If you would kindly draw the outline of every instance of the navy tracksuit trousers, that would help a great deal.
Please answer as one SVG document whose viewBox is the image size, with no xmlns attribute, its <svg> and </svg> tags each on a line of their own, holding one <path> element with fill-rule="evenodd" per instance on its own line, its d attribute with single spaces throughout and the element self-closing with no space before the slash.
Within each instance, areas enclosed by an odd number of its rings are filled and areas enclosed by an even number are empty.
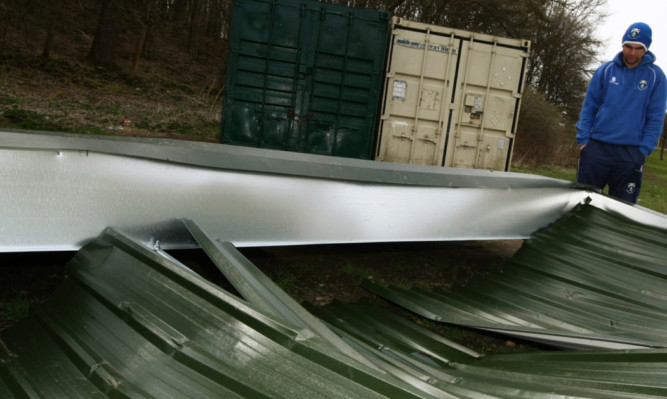
<svg viewBox="0 0 667 399">
<path fill-rule="evenodd" d="M 629 202 L 636 203 L 641 186 L 645 157 L 640 151 L 638 146 L 631 146 L 612 144 L 594 140 L 590 140 L 583 150 L 581 150 L 577 175 L 577 182 L 593 186 L 602 190 L 607 184 L 609 188 L 609 195 Z"/>
</svg>

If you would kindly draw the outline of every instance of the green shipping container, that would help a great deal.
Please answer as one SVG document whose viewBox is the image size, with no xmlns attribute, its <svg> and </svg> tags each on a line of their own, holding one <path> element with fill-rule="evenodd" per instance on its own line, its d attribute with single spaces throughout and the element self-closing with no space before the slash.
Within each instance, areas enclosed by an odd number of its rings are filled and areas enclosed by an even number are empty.
<svg viewBox="0 0 667 399">
<path fill-rule="evenodd" d="M 391 15 L 387 12 L 353 8 L 312 1 L 278 0 L 237 0 L 234 5 L 232 16 L 221 129 L 221 143 L 363 159 L 373 159 L 377 120 L 383 82 Z"/>
</svg>

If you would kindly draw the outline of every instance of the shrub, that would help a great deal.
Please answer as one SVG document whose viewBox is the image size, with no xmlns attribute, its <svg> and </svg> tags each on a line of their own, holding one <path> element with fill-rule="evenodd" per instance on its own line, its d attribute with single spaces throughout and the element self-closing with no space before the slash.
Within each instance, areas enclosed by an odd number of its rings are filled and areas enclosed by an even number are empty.
<svg viewBox="0 0 667 399">
<path fill-rule="evenodd" d="M 574 125 L 566 119 L 560 108 L 547 102 L 543 95 L 528 89 L 523 95 L 521 109 L 517 131 L 513 157 L 513 163 L 517 166 L 523 166 L 532 167 L 545 164 L 565 165 L 574 166 L 578 158 L 578 149 L 575 139 L 576 131 Z"/>
</svg>

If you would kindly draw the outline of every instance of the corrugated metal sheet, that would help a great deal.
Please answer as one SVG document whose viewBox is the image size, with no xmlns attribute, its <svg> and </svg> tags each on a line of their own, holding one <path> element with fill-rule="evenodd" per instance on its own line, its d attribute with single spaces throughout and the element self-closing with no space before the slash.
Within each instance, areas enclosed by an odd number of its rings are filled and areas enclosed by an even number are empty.
<svg viewBox="0 0 667 399">
<path fill-rule="evenodd" d="M 77 250 L 95 238 L 106 227 L 115 226 L 147 245 L 158 245 L 164 249 L 195 247 L 196 243 L 179 225 L 177 218 L 190 218 L 215 237 L 221 237 L 239 247 L 313 244 L 505 239 L 524 239 L 557 219 L 588 198 L 593 206 L 627 216 L 642 223 L 667 228 L 667 216 L 614 200 L 571 182 L 525 174 L 454 168 L 441 168 L 332 157 L 217 144 L 180 141 L 0 130 L 0 238 L 0 252 Z"/>
<path fill-rule="evenodd" d="M 541 353 L 483 356 L 373 304 L 365 303 L 350 305 L 334 303 L 324 308 L 308 305 L 309 313 L 292 301 L 228 243 L 217 242 L 193 222 L 185 220 L 186 228 L 246 300 L 213 285 L 161 250 L 149 247 L 114 229 L 107 229 L 101 236 L 81 249 L 68 266 L 68 278 L 46 303 L 32 307 L 30 318 L 0 333 L 0 397 L 82 397 L 203 398 L 226 397 L 265 398 L 546 398 L 667 398 L 667 349 Z M 584 217 L 584 231 L 596 216 L 608 217 L 586 207 L 567 219 Z M 611 229 L 597 226 L 590 230 Z"/>
<path fill-rule="evenodd" d="M 383 287 L 366 281 L 366 287 L 392 301 L 429 319 L 495 331 L 569 347 L 605 347 L 620 348 L 645 347 L 667 347 L 667 244 L 667 230 L 646 226 L 588 205 L 583 205 L 526 242 L 502 270 L 486 275 L 475 276 L 467 285 L 445 290 L 426 291 L 414 288 Z"/>
<path fill-rule="evenodd" d="M 3 390 L 17 397 L 40 397 L 84 398 L 97 397 L 211 398 L 219 397 L 270 398 L 430 397 L 410 386 L 349 358 L 317 336 L 303 334 L 285 320 L 267 315 L 240 299 L 208 283 L 165 254 L 148 248 L 113 230 L 108 230 L 98 239 L 81 250 L 69 264 L 69 277 L 45 305 L 34 307 L 28 320 L 2 333 L 3 343 L 1 353 Z"/>
<path fill-rule="evenodd" d="M 383 355 L 403 365 L 405 371 L 419 376 L 456 398 L 531 398 L 535 399 L 576 398 L 667 398 L 667 349 L 567 351 L 481 355 L 461 348 L 438 335 L 393 313 L 383 310 L 374 304 L 350 304 L 334 303 L 323 308 L 312 306 L 307 308 L 346 334 L 374 348 Z"/>
<path fill-rule="evenodd" d="M 524 238 L 559 217 L 588 196 L 584 188 L 570 182 L 523 174 L 401 165 L 364 160 L 339 158 L 208 143 L 0 131 L 0 179 L 3 185 L 0 195 L 0 252 L 75 250 L 96 237 L 105 227 L 114 226 L 150 245 L 158 244 L 164 249 L 192 247 L 197 245 L 176 222 L 176 218 L 190 218 L 215 237 L 221 237 L 239 247 L 336 243 Z M 494 221 L 501 218 L 509 221 L 501 226 Z"/>
</svg>

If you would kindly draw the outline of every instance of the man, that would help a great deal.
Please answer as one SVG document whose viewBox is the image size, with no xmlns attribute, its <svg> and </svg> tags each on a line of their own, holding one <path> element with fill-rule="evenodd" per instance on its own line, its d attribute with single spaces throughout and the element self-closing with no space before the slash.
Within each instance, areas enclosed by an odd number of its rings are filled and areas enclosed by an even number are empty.
<svg viewBox="0 0 667 399">
<path fill-rule="evenodd" d="M 580 147 L 580 155 L 577 182 L 586 184 L 602 189 L 608 184 L 610 196 L 636 203 L 641 186 L 643 165 L 646 158 L 656 147 L 662 131 L 667 101 L 667 86 L 664 73 L 654 62 L 657 57 L 649 50 L 652 40 L 652 30 L 646 23 L 634 23 L 626 31 L 622 40 L 622 51 L 611 61 L 605 63 L 596 70 L 589 84 L 578 122 L 576 140 Z"/>
</svg>

